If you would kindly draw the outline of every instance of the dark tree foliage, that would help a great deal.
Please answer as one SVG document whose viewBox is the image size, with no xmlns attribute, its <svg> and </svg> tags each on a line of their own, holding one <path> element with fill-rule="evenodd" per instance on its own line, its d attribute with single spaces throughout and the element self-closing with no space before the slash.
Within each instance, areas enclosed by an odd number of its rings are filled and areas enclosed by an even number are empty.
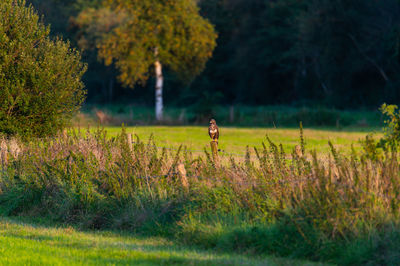
<svg viewBox="0 0 400 266">
<path fill-rule="evenodd" d="M 344 107 L 356 105 L 374 105 L 386 100 L 390 101 L 399 100 L 398 87 L 400 79 L 400 68 L 398 54 L 398 47 L 400 23 L 400 2 L 396 0 L 384 0 L 380 1 L 366 0 L 355 0 L 351 1 L 339 0 L 331 1 L 309 0 L 305 10 L 301 12 L 298 22 L 301 39 L 297 44 L 303 50 L 299 54 L 304 61 L 307 72 L 304 79 L 316 89 L 320 90 L 325 101 L 339 107 Z"/>
<path fill-rule="evenodd" d="M 70 40 L 73 46 L 78 47 L 78 40 L 80 37 L 75 26 L 74 17 L 78 15 L 81 10 L 92 7 L 97 7 L 101 0 L 27 0 L 27 3 L 31 4 L 36 8 L 42 16 L 42 21 L 47 24 L 50 24 L 52 29 L 51 35 L 56 36 L 62 36 Z M 88 92 L 87 101 L 101 103 L 109 103 L 115 99 L 122 98 L 132 97 L 132 93 L 128 89 L 124 89 L 118 85 L 116 79 L 118 72 L 112 67 L 106 67 L 97 58 L 97 51 L 89 47 L 82 52 L 82 60 L 88 63 L 88 70 L 83 77 L 83 81 Z"/>
<path fill-rule="evenodd" d="M 212 95 L 218 92 L 223 93 L 219 103 L 234 104 L 238 103 L 253 104 L 273 104 L 322 105 L 343 108 L 376 107 L 384 101 L 391 102 L 400 102 L 399 86 L 400 82 L 399 47 L 400 41 L 400 0 L 357 0 L 351 1 L 339 0 L 197 0 L 202 14 L 214 24 L 219 36 L 217 41 L 218 45 L 204 72 L 192 83 L 188 86 L 169 81 L 166 95 L 180 95 L 166 100 L 189 104 L 203 95 Z M 48 21 L 64 26 L 63 34 L 74 36 L 72 31 L 68 33 L 69 17 L 75 17 L 82 9 L 98 4 L 96 0 L 73 0 L 69 1 L 51 0 L 31 0 L 39 4 L 44 15 L 54 14 L 53 7 L 57 9 L 58 16 Z M 98 93 L 96 78 L 103 75 L 96 75 L 97 68 L 88 72 L 89 97 Z M 117 88 L 113 91 L 115 100 L 125 94 L 123 90 Z M 136 90 L 137 99 L 144 97 L 139 93 L 149 90 Z M 166 79 L 176 80 L 174 76 L 170 75 Z M 110 98 L 103 93 L 101 97 Z"/>
<path fill-rule="evenodd" d="M 49 28 L 40 23 L 38 16 L 31 7 L 26 7 L 24 1 L 4 0 L 0 4 L 0 132 L 10 135 L 17 134 L 26 137 L 51 135 L 64 127 L 72 116 L 78 109 L 83 101 L 85 94 L 81 78 L 86 68 L 80 60 L 80 56 L 78 52 L 70 48 L 69 44 L 59 39 L 53 40 L 49 38 Z"/>
<path fill-rule="evenodd" d="M 395 101 L 399 99 L 398 89 L 399 77 L 398 45 L 400 22 L 400 2 L 396 0 L 375 1 L 371 0 L 362 1 L 326 0 L 283 0 L 279 1 L 251 0 L 224 1 L 220 0 L 200 0 L 204 13 L 215 24 L 220 36 L 214 58 L 208 66 L 206 74 L 201 77 L 207 84 L 224 93 L 230 101 L 263 104 L 287 103 L 292 104 L 310 104 L 317 103 L 329 106 L 346 107 L 374 106 L 385 100 Z"/>
</svg>

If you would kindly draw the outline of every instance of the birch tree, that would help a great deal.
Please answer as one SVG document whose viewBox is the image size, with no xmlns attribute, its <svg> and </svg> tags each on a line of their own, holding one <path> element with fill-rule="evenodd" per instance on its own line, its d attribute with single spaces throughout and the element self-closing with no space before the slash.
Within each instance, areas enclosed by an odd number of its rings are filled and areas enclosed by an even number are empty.
<svg viewBox="0 0 400 266">
<path fill-rule="evenodd" d="M 98 9 L 89 8 L 81 12 L 74 22 L 83 30 L 82 39 L 83 43 L 90 38 L 94 39 L 100 59 L 104 60 L 106 65 L 114 64 L 120 72 L 119 79 L 125 86 L 134 87 L 137 83 L 144 85 L 152 74 L 156 76 L 155 97 L 155 111 L 157 121 L 161 121 L 163 117 L 163 66 L 175 72 L 183 81 L 190 81 L 203 70 L 207 61 L 211 57 L 216 44 L 217 35 L 209 21 L 200 16 L 196 1 L 190 0 L 104 0 Z"/>
</svg>

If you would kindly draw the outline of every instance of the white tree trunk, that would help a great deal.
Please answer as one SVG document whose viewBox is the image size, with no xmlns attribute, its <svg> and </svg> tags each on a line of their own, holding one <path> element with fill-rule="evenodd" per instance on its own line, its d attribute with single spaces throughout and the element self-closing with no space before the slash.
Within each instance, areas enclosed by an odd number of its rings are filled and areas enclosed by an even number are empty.
<svg viewBox="0 0 400 266">
<path fill-rule="evenodd" d="M 162 72 L 162 67 L 161 63 L 157 60 L 155 63 L 156 82 L 155 95 L 155 108 L 156 120 L 158 121 L 162 121 L 163 119 L 163 86 L 164 80 Z"/>
</svg>

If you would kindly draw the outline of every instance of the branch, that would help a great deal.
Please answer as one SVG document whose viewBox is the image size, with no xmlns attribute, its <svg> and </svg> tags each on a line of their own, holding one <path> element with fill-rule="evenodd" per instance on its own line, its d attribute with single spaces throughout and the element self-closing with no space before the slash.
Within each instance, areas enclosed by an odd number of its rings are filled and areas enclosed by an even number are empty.
<svg viewBox="0 0 400 266">
<path fill-rule="evenodd" d="M 377 69 L 386 82 L 390 81 L 389 80 L 389 79 L 382 67 L 381 67 L 377 64 L 375 60 L 374 60 L 370 57 L 364 52 L 361 49 L 358 44 L 358 43 L 355 38 L 352 34 L 347 34 L 347 35 L 352 41 L 354 45 L 363 57 L 377 68 Z"/>
</svg>

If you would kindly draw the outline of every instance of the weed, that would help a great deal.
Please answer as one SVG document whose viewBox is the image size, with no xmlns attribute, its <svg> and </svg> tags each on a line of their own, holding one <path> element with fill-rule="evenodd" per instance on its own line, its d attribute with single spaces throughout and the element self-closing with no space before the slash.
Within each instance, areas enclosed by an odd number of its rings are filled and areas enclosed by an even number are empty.
<svg viewBox="0 0 400 266">
<path fill-rule="evenodd" d="M 145 143 L 138 137 L 131 143 L 132 138 L 124 131 L 111 139 L 102 129 L 83 132 L 69 131 L 55 137 L 24 143 L 17 140 L 2 140 L 8 145 L 3 145 L 2 154 L 8 160 L 1 160 L 0 189 L 0 213 L 8 215 L 46 216 L 53 220 L 77 224 L 89 228 L 121 228 L 145 234 L 154 234 L 177 238 L 183 242 L 211 248 L 249 253 L 265 253 L 347 264 L 371 262 L 390 263 L 398 254 L 393 247 L 398 243 L 400 195 L 399 155 L 395 152 L 386 152 L 379 156 L 367 156 L 353 152 L 350 157 L 343 155 L 330 143 L 332 155 L 322 160 L 314 150 L 306 155 L 305 141 L 301 127 L 299 148 L 301 153 L 286 154 L 282 148 L 267 137 L 261 149 L 256 149 L 256 160 L 252 158 L 248 147 L 244 162 L 236 161 L 232 158 L 225 158 L 227 163 L 214 164 L 210 154 L 195 155 L 183 146 L 176 151 L 156 149 L 152 137 Z M 189 186 L 182 183 L 176 168 L 181 164 L 185 165 Z M 379 255 L 382 249 L 390 253 L 388 259 Z M 347 252 L 356 252 L 357 257 L 350 257 Z"/>
</svg>

